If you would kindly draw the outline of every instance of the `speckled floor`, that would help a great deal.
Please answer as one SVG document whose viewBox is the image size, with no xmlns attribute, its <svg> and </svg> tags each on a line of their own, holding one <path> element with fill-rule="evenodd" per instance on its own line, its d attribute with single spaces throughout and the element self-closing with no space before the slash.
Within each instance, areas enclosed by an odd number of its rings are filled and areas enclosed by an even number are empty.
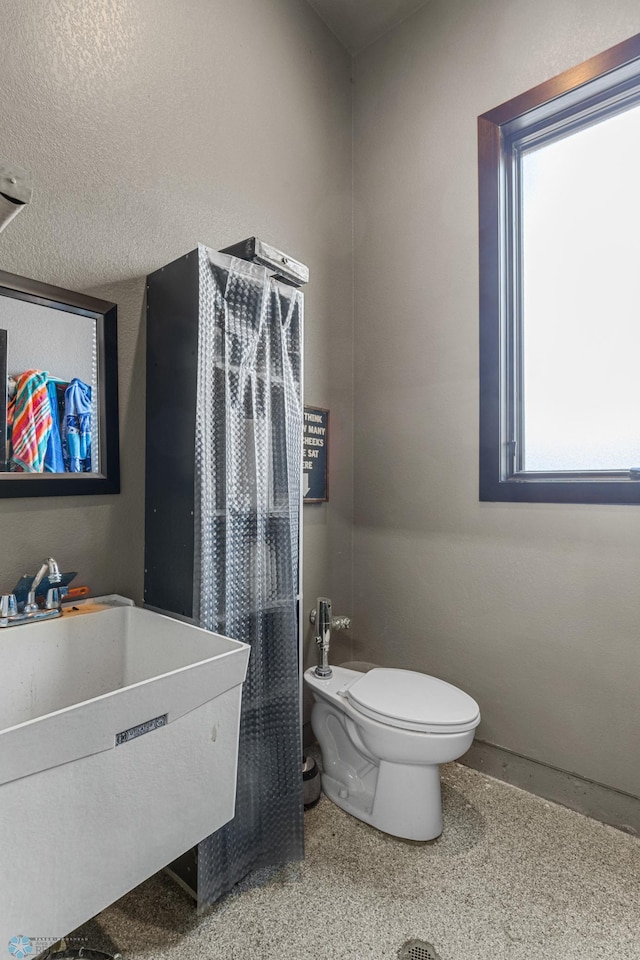
<svg viewBox="0 0 640 960">
<path fill-rule="evenodd" d="M 443 768 L 444 834 L 428 844 L 403 843 L 348 816 L 324 798 L 306 814 L 306 860 L 279 871 L 266 885 L 229 896 L 198 918 L 192 901 L 164 873 L 154 876 L 74 934 L 86 937 L 86 946 L 120 952 L 126 960 L 302 960 L 395 960 L 402 945 L 415 937 L 430 942 L 443 960 L 640 960 L 640 840 L 457 764 Z"/>
</svg>

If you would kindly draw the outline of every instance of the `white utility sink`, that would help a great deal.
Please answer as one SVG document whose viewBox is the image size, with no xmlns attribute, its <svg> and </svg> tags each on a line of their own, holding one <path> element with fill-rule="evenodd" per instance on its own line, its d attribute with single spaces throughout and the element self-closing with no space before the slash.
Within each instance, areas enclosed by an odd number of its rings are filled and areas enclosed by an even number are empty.
<svg viewBox="0 0 640 960">
<path fill-rule="evenodd" d="M 241 693 L 249 655 L 248 645 L 136 606 L 120 597 L 81 602 L 61 617 L 0 630 L 2 693 L 0 697 L 0 946 L 19 934 L 31 938 L 36 955 L 234 817 Z"/>
</svg>

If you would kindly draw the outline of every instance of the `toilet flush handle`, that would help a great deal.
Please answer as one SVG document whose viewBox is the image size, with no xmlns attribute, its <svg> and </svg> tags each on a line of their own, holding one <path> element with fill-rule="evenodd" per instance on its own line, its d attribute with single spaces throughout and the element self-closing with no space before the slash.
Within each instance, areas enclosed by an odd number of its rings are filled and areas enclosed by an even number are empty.
<svg viewBox="0 0 640 960">
<path fill-rule="evenodd" d="M 331 630 L 347 630 L 351 628 L 352 618 L 347 616 L 331 616 L 330 625 Z M 310 612 L 309 619 L 311 624 L 315 625 L 317 614 L 316 608 L 313 608 Z"/>
<path fill-rule="evenodd" d="M 320 663 L 315 669 L 315 676 L 325 679 L 332 677 L 332 671 L 329 662 L 329 652 L 331 631 L 347 629 L 351 623 L 351 619 L 345 616 L 333 617 L 331 610 L 331 599 L 324 597 L 318 597 L 316 608 L 312 609 L 309 617 L 310 621 L 315 627 L 315 639 L 320 655 Z"/>
</svg>

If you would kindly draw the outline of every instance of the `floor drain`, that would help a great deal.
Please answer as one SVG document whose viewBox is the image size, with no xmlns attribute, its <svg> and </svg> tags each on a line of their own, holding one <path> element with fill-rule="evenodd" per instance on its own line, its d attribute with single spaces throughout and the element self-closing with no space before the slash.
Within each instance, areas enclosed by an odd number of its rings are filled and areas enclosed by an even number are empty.
<svg viewBox="0 0 640 960">
<path fill-rule="evenodd" d="M 401 948 L 398 953 L 399 960 L 441 960 L 434 947 L 426 941 L 413 939 L 406 942 Z"/>
</svg>

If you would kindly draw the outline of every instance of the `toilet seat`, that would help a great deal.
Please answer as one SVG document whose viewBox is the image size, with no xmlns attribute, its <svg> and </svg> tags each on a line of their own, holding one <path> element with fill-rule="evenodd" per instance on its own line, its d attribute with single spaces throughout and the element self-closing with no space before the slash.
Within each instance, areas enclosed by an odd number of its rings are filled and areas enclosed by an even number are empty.
<svg viewBox="0 0 640 960">
<path fill-rule="evenodd" d="M 346 698 L 354 709 L 371 718 L 387 725 L 413 731 L 429 733 L 460 733 L 478 726 L 480 708 L 473 698 L 449 683 L 419 672 L 389 668 L 375 668 L 350 684 L 345 690 Z"/>
</svg>

